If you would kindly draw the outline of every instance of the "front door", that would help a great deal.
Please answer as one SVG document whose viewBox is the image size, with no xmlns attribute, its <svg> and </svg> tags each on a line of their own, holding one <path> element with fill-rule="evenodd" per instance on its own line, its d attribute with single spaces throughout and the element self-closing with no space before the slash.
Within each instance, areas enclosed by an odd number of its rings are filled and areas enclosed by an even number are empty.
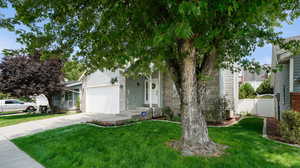
<svg viewBox="0 0 300 168">
<path fill-rule="evenodd" d="M 150 102 L 150 97 L 152 98 L 152 102 L 150 103 L 154 104 L 158 104 L 159 100 L 159 80 L 157 79 L 152 79 L 151 85 L 149 87 L 149 80 L 145 80 L 145 104 L 149 104 Z M 151 90 L 150 88 L 151 86 Z M 151 97 L 150 95 L 151 93 Z"/>
</svg>

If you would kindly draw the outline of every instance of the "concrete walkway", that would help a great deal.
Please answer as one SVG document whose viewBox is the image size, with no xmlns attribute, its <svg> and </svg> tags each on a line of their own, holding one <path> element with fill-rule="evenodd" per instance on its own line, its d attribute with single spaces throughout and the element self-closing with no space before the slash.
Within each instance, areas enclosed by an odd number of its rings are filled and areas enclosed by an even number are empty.
<svg viewBox="0 0 300 168">
<path fill-rule="evenodd" d="M 80 113 L 82 114 L 77 114 L 58 117 L 40 120 L 32 121 L 15 125 L 0 128 L 0 167 L 3 168 L 43 168 L 43 166 L 38 163 L 12 143 L 12 142 L 8 141 L 14 138 L 25 136 L 33 134 L 47 130 L 67 126 L 96 120 L 99 121 L 115 121 L 129 119 L 129 117 L 119 116 L 100 114 L 94 114 Z"/>
<path fill-rule="evenodd" d="M 0 136 L 0 167 L 3 168 L 43 168 L 43 166 L 38 163 L 25 153 L 18 148 L 11 142 L 2 136 Z"/>
</svg>

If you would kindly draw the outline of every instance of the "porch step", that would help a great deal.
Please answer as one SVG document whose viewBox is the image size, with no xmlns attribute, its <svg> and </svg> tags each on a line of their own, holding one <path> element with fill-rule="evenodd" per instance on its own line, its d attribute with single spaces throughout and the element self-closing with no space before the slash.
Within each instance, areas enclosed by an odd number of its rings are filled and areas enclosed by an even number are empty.
<svg viewBox="0 0 300 168">
<path fill-rule="evenodd" d="M 118 114 L 118 116 L 122 116 L 131 117 L 132 119 L 136 119 L 143 118 L 141 115 L 142 112 L 147 112 L 147 116 L 145 117 L 149 117 L 151 115 L 149 111 L 149 108 L 147 108 L 139 107 L 139 108 L 132 110 L 127 110 L 127 111 L 120 114 Z"/>
<path fill-rule="evenodd" d="M 145 108 L 149 108 L 150 107 L 149 104 L 145 104 L 143 105 Z M 156 104 L 152 104 L 152 107 L 158 107 L 158 105 Z"/>
</svg>

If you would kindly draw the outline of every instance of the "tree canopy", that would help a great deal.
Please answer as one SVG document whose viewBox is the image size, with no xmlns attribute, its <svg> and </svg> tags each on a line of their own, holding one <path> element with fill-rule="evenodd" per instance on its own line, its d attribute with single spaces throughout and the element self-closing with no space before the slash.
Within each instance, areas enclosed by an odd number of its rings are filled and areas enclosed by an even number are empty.
<svg viewBox="0 0 300 168">
<path fill-rule="evenodd" d="M 275 33 L 274 26 L 280 25 L 280 21 L 292 20 L 299 15 L 299 0 L 283 1 L 279 0 L 271 1 L 263 0 L 239 1 L 233 0 L 225 1 L 221 0 L 213 1 L 206 0 L 202 1 L 178 1 L 166 0 L 158 1 L 154 0 L 134 1 L 87 1 L 83 0 L 75 1 L 56 0 L 56 1 L 34 0 L 17 1 L 11 0 L 17 11 L 16 19 L 33 29 L 29 33 L 21 31 L 22 41 L 32 48 L 43 48 L 47 51 L 60 51 L 68 55 L 76 53 L 79 57 L 83 57 L 90 68 L 98 69 L 100 68 L 113 69 L 135 64 L 138 71 L 148 69 L 150 62 L 159 67 L 164 67 L 165 61 L 181 59 L 177 49 L 180 45 L 180 41 L 187 39 L 192 40 L 199 58 L 199 66 L 214 48 L 218 52 L 217 61 L 219 66 L 231 67 L 237 62 L 244 66 L 252 67 L 244 58 L 252 52 L 256 45 L 262 45 L 266 42 L 279 43 L 283 40 L 278 37 L 279 33 Z"/>
<path fill-rule="evenodd" d="M 50 105 L 52 105 L 51 102 L 52 96 L 58 93 L 63 89 L 62 80 L 63 75 L 62 70 L 63 65 L 61 60 L 52 58 L 44 61 L 40 59 L 41 55 L 37 53 L 30 55 L 19 53 L 14 52 L 10 55 L 6 55 L 0 63 L 0 92 L 9 94 L 16 97 L 28 97 L 42 94 L 46 95 L 49 101 Z"/>
<path fill-rule="evenodd" d="M 239 97 L 240 99 L 255 98 L 256 94 L 255 90 L 250 83 L 245 83 L 241 85 L 239 89 Z"/>
<path fill-rule="evenodd" d="M 182 142 L 177 144 L 185 155 L 199 154 L 204 155 L 215 155 L 220 153 L 219 146 L 212 142 L 209 138 L 206 124 L 202 114 L 201 106 L 206 94 L 205 86 L 206 76 L 210 76 L 213 70 L 217 68 L 229 68 L 233 70 L 237 67 L 253 70 L 260 69 L 259 65 L 245 58 L 257 47 L 269 42 L 296 53 L 299 45 L 296 41 L 285 42 L 274 30 L 274 26 L 279 26 L 281 21 L 293 21 L 300 13 L 299 0 L 212 0 L 181 0 L 177 1 L 171 0 L 121 0 L 117 1 L 105 0 L 90 1 L 82 0 L 9 0 L 18 13 L 12 20 L 29 26 L 30 31 L 20 30 L 16 31 L 20 34 L 20 40 L 28 49 L 33 51 L 38 48 L 46 56 L 57 55 L 58 52 L 63 57 L 74 57 L 83 61 L 89 70 L 104 69 L 114 70 L 127 68 L 131 66 L 130 71 L 149 73 L 151 69 L 167 70 L 173 78 L 180 97 L 182 116 L 183 133 Z"/>
<path fill-rule="evenodd" d="M 274 93 L 273 89 L 274 89 L 271 84 L 271 79 L 269 78 L 267 79 L 265 79 L 259 86 L 256 90 L 256 93 L 259 94 L 272 94 Z"/>
<path fill-rule="evenodd" d="M 15 30 L 14 29 L 14 24 L 17 24 L 17 22 L 15 22 L 13 18 L 7 18 L 4 13 L 1 13 L 0 11 L 0 28 L 6 28 L 11 31 Z M 8 0 L 0 0 L 0 9 L 7 8 L 9 7 L 8 2 Z"/>
<path fill-rule="evenodd" d="M 72 80 L 74 81 L 79 80 L 79 79 L 83 74 L 85 70 L 85 68 L 83 64 L 79 62 L 75 61 L 66 61 L 64 64 L 63 73 L 64 71 L 64 78 L 66 78 L 68 80 Z"/>
</svg>

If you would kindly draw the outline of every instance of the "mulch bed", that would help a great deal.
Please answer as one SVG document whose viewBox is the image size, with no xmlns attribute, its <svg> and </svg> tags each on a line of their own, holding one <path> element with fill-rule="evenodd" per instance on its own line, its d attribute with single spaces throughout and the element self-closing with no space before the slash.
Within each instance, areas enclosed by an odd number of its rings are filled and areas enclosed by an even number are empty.
<svg viewBox="0 0 300 168">
<path fill-rule="evenodd" d="M 209 126 L 227 126 L 233 124 L 235 122 L 240 120 L 241 118 L 240 116 L 236 116 L 234 117 L 229 119 L 221 122 L 212 122 L 208 121 L 207 124 Z M 167 120 L 166 117 L 159 117 L 157 118 L 153 118 L 156 120 Z"/>
<path fill-rule="evenodd" d="M 140 118 L 135 120 L 128 119 L 130 120 L 111 121 L 92 121 L 87 123 L 95 124 L 101 126 L 107 127 L 118 126 L 128 125 L 134 123 L 138 121 L 146 120 L 150 120 L 145 118 L 144 118 Z M 210 126 L 226 126 L 230 125 L 235 122 L 239 120 L 240 120 L 241 117 L 239 116 L 235 117 L 234 117 L 227 120 L 219 123 L 209 122 L 207 123 L 209 127 Z M 167 120 L 166 117 L 158 117 L 156 118 L 152 118 L 155 120 Z"/>
<path fill-rule="evenodd" d="M 280 122 L 274 118 L 267 118 L 266 131 L 268 138 L 282 142 L 287 143 L 294 144 L 290 142 L 289 142 L 282 137 L 281 137 L 280 133 L 280 129 L 279 126 Z"/>
<path fill-rule="evenodd" d="M 209 127 L 210 126 L 227 126 L 233 124 L 235 122 L 240 120 L 242 118 L 239 116 L 235 116 L 237 117 L 234 117 L 219 123 L 209 122 L 207 123 Z"/>
<path fill-rule="evenodd" d="M 92 121 L 87 123 L 89 123 L 105 127 L 109 127 L 120 126 L 128 125 L 134 123 L 134 121 L 126 121 L 122 120 L 120 121 Z"/>
</svg>

